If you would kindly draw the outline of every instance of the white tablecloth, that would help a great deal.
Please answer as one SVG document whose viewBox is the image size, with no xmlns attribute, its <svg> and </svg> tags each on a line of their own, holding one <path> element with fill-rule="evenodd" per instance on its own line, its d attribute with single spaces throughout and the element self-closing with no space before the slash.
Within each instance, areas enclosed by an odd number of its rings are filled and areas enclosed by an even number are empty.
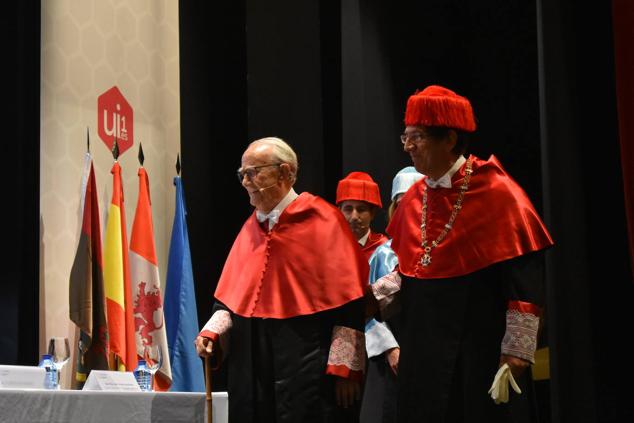
<svg viewBox="0 0 634 423">
<path fill-rule="evenodd" d="M 170 392 L 165 393 L 84 391 L 62 390 L 57 391 L 17 389 L 0 389 L 0 422 L 34 422 L 79 422 L 102 423 L 125 422 L 141 423 L 168 422 L 206 422 L 206 405 L 204 393 L 192 393 Z M 214 423 L 226 423 L 228 414 L 227 393 L 213 393 Z"/>
</svg>

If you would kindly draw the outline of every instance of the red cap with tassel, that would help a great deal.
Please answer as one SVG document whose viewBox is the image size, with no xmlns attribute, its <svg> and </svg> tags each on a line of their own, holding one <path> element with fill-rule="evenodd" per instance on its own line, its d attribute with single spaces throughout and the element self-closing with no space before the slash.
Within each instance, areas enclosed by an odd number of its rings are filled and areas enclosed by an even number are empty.
<svg viewBox="0 0 634 423">
<path fill-rule="evenodd" d="M 446 88 L 436 85 L 431 85 L 421 91 L 418 91 L 408 98 L 404 122 L 406 126 L 435 126 L 451 128 L 469 132 L 475 131 L 476 127 L 473 111 L 469 100 Z"/>
<path fill-rule="evenodd" d="M 378 185 L 373 180 L 370 175 L 364 172 L 352 172 L 343 179 L 339 181 L 336 194 L 336 203 L 337 205 L 346 200 L 353 200 L 364 201 L 378 207 L 382 207 L 382 204 Z"/>
</svg>

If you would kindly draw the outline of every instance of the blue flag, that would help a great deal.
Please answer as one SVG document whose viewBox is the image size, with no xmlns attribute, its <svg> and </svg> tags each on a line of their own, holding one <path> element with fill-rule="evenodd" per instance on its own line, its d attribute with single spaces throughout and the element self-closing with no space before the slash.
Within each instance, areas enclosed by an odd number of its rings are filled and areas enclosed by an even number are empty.
<svg viewBox="0 0 634 423">
<path fill-rule="evenodd" d="M 164 297 L 164 309 L 170 361 L 172 368 L 172 380 L 171 391 L 198 392 L 205 392 L 203 367 L 202 361 L 196 353 L 194 341 L 199 332 L 192 267 L 186 220 L 186 211 L 181 178 L 177 176 L 173 179 L 176 187 L 175 212 L 170 245 L 166 284 L 166 291 Z"/>
</svg>

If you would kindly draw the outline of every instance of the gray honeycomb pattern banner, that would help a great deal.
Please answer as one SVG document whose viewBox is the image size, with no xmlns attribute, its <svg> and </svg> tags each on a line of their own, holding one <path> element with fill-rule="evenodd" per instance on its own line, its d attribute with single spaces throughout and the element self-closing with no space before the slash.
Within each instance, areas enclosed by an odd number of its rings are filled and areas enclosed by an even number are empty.
<svg viewBox="0 0 634 423">
<path fill-rule="evenodd" d="M 119 158 L 123 173 L 128 240 L 137 202 L 139 164 L 137 158 L 139 142 L 143 145 L 145 164 L 150 180 L 156 246 L 161 282 L 164 286 L 173 211 L 175 160 L 180 147 L 178 0 L 43 0 L 42 4 L 41 97 L 41 133 L 40 308 L 40 352 L 44 352 L 46 340 L 53 336 L 74 337 L 74 326 L 68 318 L 68 280 L 77 245 L 80 226 L 80 210 L 81 180 L 86 144 L 86 128 L 90 127 L 91 147 L 95 168 L 102 220 L 102 233 L 105 228 L 107 208 L 112 191 L 112 155 L 97 133 L 97 97 L 115 85 L 134 109 L 134 145 Z M 71 365 L 62 377 L 63 385 L 68 386 Z"/>
</svg>

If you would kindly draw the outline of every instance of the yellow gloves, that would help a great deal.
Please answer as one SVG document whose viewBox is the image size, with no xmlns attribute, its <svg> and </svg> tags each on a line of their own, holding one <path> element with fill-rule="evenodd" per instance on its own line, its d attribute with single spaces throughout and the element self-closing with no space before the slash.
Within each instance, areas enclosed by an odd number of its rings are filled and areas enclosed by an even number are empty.
<svg viewBox="0 0 634 423">
<path fill-rule="evenodd" d="M 509 401 L 509 383 L 517 394 L 521 394 L 521 391 L 513 377 L 509 365 L 505 364 L 500 367 L 494 378 L 493 382 L 489 391 L 488 392 L 496 404 L 505 403 Z"/>
</svg>

